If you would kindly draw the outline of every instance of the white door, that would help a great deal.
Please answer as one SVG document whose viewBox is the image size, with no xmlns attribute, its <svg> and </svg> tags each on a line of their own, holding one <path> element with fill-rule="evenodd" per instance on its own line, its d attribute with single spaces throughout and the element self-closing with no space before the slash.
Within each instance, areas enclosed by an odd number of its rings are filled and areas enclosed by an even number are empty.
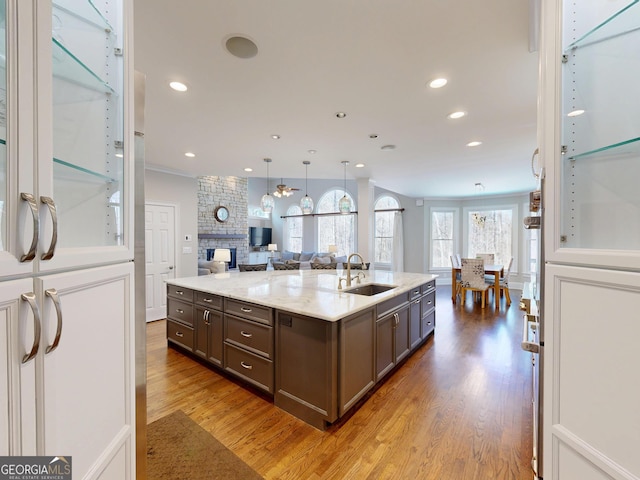
<svg viewBox="0 0 640 480">
<path fill-rule="evenodd" d="M 147 203 L 145 207 L 145 247 L 146 317 L 147 322 L 161 319 L 166 317 L 166 280 L 175 278 L 175 207 L 170 205 L 155 204 Z"/>
<path fill-rule="evenodd" d="M 132 380 L 135 376 L 133 285 L 133 262 L 46 276 L 35 280 L 42 309 L 42 331 L 38 363 L 40 384 L 38 399 L 43 419 L 39 429 L 39 455 L 59 455 L 63 452 L 73 457 L 73 478 L 133 480 L 135 469 L 131 467 L 135 450 L 135 388 Z"/>
</svg>

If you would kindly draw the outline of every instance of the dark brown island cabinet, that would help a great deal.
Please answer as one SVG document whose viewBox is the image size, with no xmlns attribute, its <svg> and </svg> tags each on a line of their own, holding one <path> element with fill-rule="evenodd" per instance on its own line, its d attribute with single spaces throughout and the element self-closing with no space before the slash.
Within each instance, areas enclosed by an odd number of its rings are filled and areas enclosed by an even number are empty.
<svg viewBox="0 0 640 480">
<path fill-rule="evenodd" d="M 272 397 L 275 405 L 319 429 L 325 429 L 350 410 L 429 338 L 435 331 L 435 279 L 335 321 L 326 320 L 214 294 L 171 285 L 167 285 L 167 338 L 170 345 L 199 359 L 207 365 L 240 379 Z"/>
</svg>

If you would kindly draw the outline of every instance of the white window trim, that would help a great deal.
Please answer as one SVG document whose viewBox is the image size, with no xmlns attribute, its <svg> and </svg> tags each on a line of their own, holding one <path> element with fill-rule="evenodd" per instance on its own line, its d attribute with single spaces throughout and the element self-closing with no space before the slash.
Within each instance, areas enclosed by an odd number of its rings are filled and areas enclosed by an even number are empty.
<svg viewBox="0 0 640 480">
<path fill-rule="evenodd" d="M 375 223 L 376 219 L 376 213 L 375 211 L 377 202 L 382 198 L 388 197 L 394 199 L 397 203 L 398 207 L 393 208 L 402 208 L 402 205 L 400 201 L 395 195 L 388 193 L 384 193 L 379 195 L 375 198 L 373 203 L 374 217 L 374 223 L 373 227 L 374 231 L 374 239 L 373 246 L 375 250 L 375 235 L 376 227 Z M 379 268 L 383 270 L 390 270 L 391 268 L 392 262 L 374 262 L 374 267 Z M 375 257 L 375 251 L 374 249 L 374 259 Z"/>
</svg>

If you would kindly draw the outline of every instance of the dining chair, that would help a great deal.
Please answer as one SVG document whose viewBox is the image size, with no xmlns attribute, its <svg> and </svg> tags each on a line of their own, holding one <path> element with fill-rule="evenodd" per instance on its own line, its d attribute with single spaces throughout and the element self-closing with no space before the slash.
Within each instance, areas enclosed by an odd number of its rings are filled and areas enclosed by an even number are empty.
<svg viewBox="0 0 640 480">
<path fill-rule="evenodd" d="M 455 300 L 460 293 L 461 287 L 461 273 L 456 271 L 455 282 L 454 295 L 453 299 L 455 304 Z M 461 268 L 457 255 L 451 255 L 450 258 L 452 266 L 452 269 L 457 269 Z"/>
<path fill-rule="evenodd" d="M 484 260 L 480 259 L 461 258 L 461 302 L 464 306 L 467 291 L 480 292 L 481 296 L 481 308 L 485 308 L 487 297 L 487 292 L 490 287 L 484 280 Z"/>
<path fill-rule="evenodd" d="M 476 258 L 483 259 L 485 264 L 489 265 L 493 265 L 495 262 L 495 254 L 491 253 L 478 253 L 477 255 L 476 253 Z"/>
<path fill-rule="evenodd" d="M 262 263 L 264 264 L 238 264 L 238 267 L 240 272 L 256 271 L 266 271 L 267 267 L 267 263 Z"/>
<path fill-rule="evenodd" d="M 503 278 L 500 279 L 500 292 L 501 296 L 504 293 L 506 300 L 507 307 L 511 304 L 509 289 L 509 281 L 510 273 L 513 261 L 513 257 L 512 256 L 509 262 L 508 267 L 505 272 Z"/>
<path fill-rule="evenodd" d="M 282 262 L 274 262 L 273 265 L 274 270 L 299 270 L 300 264 L 299 262 L 290 264 Z"/>
</svg>

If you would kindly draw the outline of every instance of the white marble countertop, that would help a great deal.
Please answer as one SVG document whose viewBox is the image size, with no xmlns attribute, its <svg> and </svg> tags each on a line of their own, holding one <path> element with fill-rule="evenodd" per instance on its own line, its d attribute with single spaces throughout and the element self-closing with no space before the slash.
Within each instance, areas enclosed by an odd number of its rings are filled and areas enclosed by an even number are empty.
<svg viewBox="0 0 640 480">
<path fill-rule="evenodd" d="M 230 298 L 254 303 L 282 310 L 314 317 L 330 321 L 336 321 L 435 279 L 438 275 L 369 270 L 364 272 L 365 276 L 360 285 L 374 283 L 397 286 L 391 290 L 372 296 L 352 294 L 338 289 L 338 277 L 347 275 L 345 270 L 306 270 L 294 271 L 272 270 L 253 272 L 229 272 L 204 276 L 188 277 L 169 280 L 165 283 L 185 288 L 221 295 Z M 351 287 L 345 287 L 343 281 L 343 289 L 353 288 L 359 285 L 353 280 Z M 362 271 L 352 269 L 352 276 Z"/>
</svg>

